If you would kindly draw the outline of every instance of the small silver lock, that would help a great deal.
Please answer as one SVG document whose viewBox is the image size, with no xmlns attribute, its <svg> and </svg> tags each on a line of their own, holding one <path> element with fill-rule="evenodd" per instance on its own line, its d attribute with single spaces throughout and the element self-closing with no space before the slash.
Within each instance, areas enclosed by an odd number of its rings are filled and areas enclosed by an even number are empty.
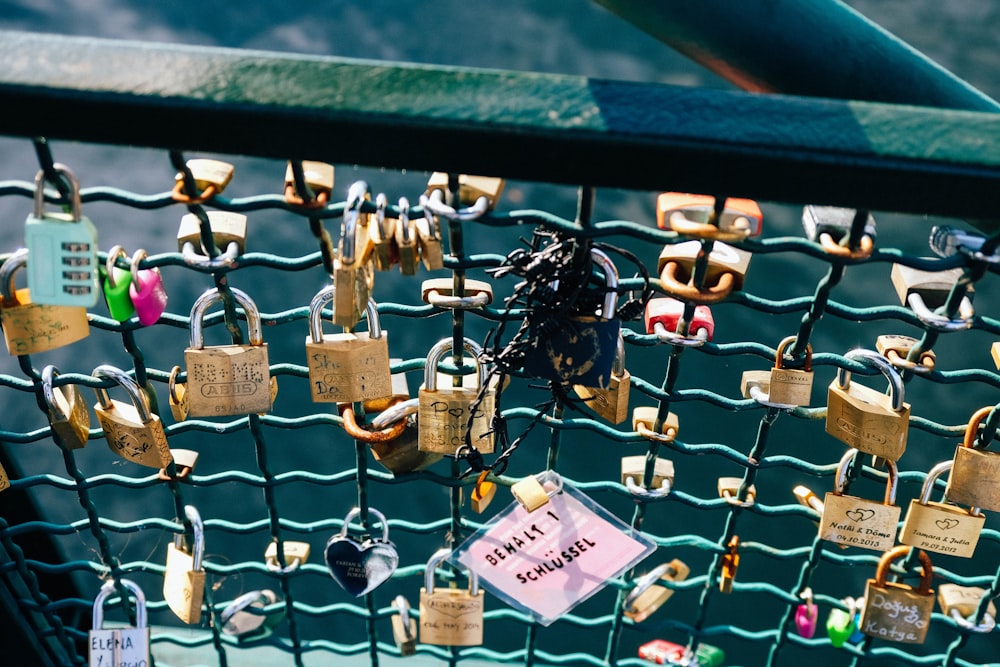
<svg viewBox="0 0 1000 667">
<path fill-rule="evenodd" d="M 266 589 L 250 591 L 238 597 L 222 611 L 220 618 L 223 633 L 243 640 L 251 637 L 258 638 L 268 634 L 284 619 L 286 612 L 284 607 L 275 613 L 264 613 L 264 608 L 278 602 L 278 597 L 274 591 Z"/>
<path fill-rule="evenodd" d="M 89 634 L 88 666 L 93 667 L 144 666 L 150 664 L 150 632 L 146 619 L 146 600 L 142 590 L 133 580 L 121 579 L 119 583 L 131 592 L 135 598 L 136 614 L 136 626 L 116 629 L 103 629 L 104 617 L 103 606 L 105 602 L 117 589 L 114 581 L 109 579 L 102 586 L 93 604 L 92 629 Z"/>
</svg>

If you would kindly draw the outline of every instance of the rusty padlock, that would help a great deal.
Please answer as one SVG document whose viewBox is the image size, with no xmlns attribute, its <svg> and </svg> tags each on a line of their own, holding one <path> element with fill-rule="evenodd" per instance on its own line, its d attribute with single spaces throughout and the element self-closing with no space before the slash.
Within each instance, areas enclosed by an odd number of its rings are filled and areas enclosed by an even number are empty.
<svg viewBox="0 0 1000 667">
<path fill-rule="evenodd" d="M 662 286 L 669 295 L 688 302 L 699 304 L 717 303 L 725 299 L 732 292 L 741 290 L 743 285 L 751 257 L 751 253 L 720 242 L 715 242 L 708 256 L 704 284 L 699 286 L 693 283 L 695 264 L 703 250 L 702 241 L 689 241 L 680 243 L 666 245 L 659 256 L 658 267 Z"/>
</svg>

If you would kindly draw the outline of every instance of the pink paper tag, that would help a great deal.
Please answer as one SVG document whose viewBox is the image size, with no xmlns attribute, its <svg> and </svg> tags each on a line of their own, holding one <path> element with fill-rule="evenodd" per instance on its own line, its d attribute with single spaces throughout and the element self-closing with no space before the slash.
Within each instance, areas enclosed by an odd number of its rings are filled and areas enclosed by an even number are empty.
<svg viewBox="0 0 1000 667">
<path fill-rule="evenodd" d="M 580 492 L 565 485 L 562 492 L 554 495 L 548 503 L 531 514 L 515 502 L 509 510 L 492 521 L 459 548 L 457 559 L 462 566 L 477 574 L 484 586 L 513 606 L 530 613 L 543 625 L 547 625 L 605 586 L 608 580 L 616 577 L 655 549 L 655 544 L 631 531 L 627 525 L 605 511 Z"/>
</svg>

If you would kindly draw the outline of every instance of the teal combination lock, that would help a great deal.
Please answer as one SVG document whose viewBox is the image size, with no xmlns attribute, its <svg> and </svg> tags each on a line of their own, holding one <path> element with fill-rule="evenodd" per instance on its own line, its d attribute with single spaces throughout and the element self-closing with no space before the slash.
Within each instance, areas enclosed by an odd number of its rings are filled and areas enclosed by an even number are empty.
<svg viewBox="0 0 1000 667">
<path fill-rule="evenodd" d="M 25 244 L 29 251 L 31 260 L 27 267 L 27 282 L 33 302 L 39 304 L 92 307 L 96 305 L 100 289 L 98 281 L 97 230 L 91 221 L 82 215 L 78 181 L 65 165 L 55 163 L 55 171 L 65 177 L 72 187 L 71 213 L 44 211 L 44 171 L 39 171 L 35 179 L 34 210 L 27 218 L 25 228 Z"/>
</svg>

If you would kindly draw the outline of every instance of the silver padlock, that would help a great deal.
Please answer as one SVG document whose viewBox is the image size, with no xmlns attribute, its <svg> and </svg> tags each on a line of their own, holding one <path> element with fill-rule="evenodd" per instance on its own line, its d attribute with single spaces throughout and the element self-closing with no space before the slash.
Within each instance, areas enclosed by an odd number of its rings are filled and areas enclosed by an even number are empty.
<svg viewBox="0 0 1000 667">
<path fill-rule="evenodd" d="M 131 592 L 135 598 L 136 614 L 136 626 L 116 629 L 103 629 L 104 617 L 103 606 L 106 600 L 117 590 L 114 581 L 109 579 L 102 586 L 93 604 L 93 629 L 89 632 L 88 667 L 144 667 L 150 664 L 150 633 L 146 619 L 146 600 L 142 590 L 133 580 L 121 579 L 119 583 Z"/>
<path fill-rule="evenodd" d="M 283 608 L 271 614 L 264 611 L 265 607 L 275 604 L 279 601 L 275 592 L 267 589 L 251 591 L 240 596 L 224 609 L 220 616 L 222 633 L 242 639 L 252 638 L 259 638 L 268 634 L 284 619 L 287 610 Z"/>
</svg>

